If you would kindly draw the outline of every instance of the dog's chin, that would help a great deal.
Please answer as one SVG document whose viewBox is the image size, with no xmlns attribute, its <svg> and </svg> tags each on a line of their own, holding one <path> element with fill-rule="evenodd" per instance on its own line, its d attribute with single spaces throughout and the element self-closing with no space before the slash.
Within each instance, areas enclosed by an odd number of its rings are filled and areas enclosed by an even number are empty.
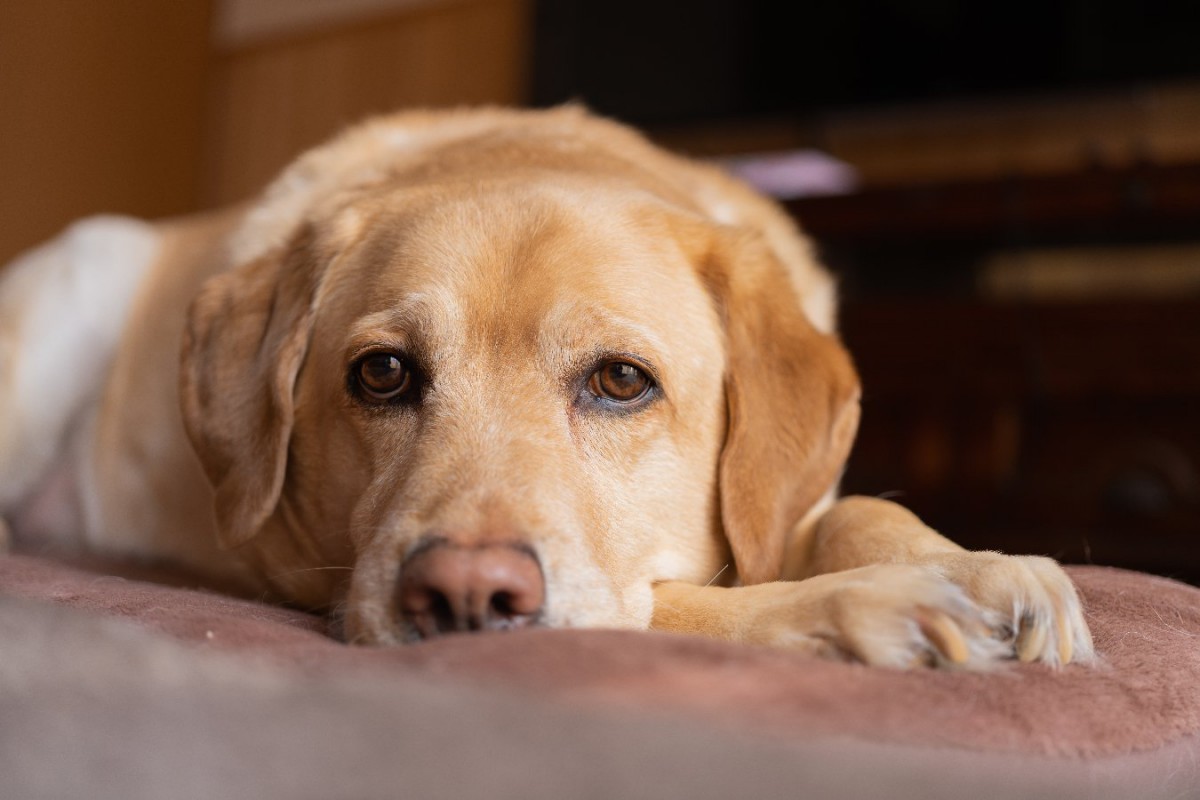
<svg viewBox="0 0 1200 800">
<path fill-rule="evenodd" d="M 372 646 L 400 645 L 408 641 L 397 628 L 385 605 L 361 600 L 349 600 L 330 621 L 330 633 L 348 643 Z"/>
<path fill-rule="evenodd" d="M 330 633 L 350 644 L 373 646 L 396 646 L 415 643 L 426 639 L 416 625 L 387 613 L 385 604 L 364 603 L 348 606 L 339 617 L 330 621 Z M 520 626 L 521 630 L 551 627 L 567 627 L 547 624 L 540 616 L 537 620 Z M 457 635 L 457 631 L 437 634 L 437 639 L 442 636 Z M 507 628 L 495 628 L 490 632 L 504 632 Z"/>
<path fill-rule="evenodd" d="M 331 633 L 349 644 L 372 646 L 397 646 L 419 642 L 425 638 L 414 624 L 400 617 L 395 611 L 389 594 L 378 598 L 357 598 L 347 602 L 340 613 L 330 623 Z M 517 630 L 607 628 L 614 629 L 647 629 L 649 622 L 649 613 L 641 614 L 620 613 L 610 607 L 577 608 L 574 613 L 563 613 L 564 609 L 547 608 L 533 623 L 520 626 Z M 438 636 L 453 636 L 459 633 L 449 632 Z M 489 632 L 508 632 L 507 629 L 496 629 Z"/>
</svg>

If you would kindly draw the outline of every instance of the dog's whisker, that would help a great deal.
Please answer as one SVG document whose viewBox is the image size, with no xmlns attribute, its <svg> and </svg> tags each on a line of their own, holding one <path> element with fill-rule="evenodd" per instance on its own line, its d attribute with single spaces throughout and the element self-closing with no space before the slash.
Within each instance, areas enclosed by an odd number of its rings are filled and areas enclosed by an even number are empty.
<svg viewBox="0 0 1200 800">
<path fill-rule="evenodd" d="M 731 563 L 726 563 L 705 585 L 705 587 L 711 586 L 729 567 Z"/>
<path fill-rule="evenodd" d="M 303 568 L 282 572 L 273 573 L 270 577 L 271 579 L 293 575 L 306 572 L 334 570 L 338 570 L 353 571 L 353 567 L 343 566 L 322 566 L 318 567 Z"/>
</svg>

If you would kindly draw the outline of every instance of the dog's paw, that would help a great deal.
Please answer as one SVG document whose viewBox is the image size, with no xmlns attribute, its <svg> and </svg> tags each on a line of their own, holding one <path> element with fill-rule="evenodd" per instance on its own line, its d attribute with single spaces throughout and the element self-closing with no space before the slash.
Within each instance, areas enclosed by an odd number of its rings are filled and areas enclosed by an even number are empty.
<svg viewBox="0 0 1200 800">
<path fill-rule="evenodd" d="M 1009 656 L 1028 662 L 1040 662 L 1052 665 L 1091 661 L 1094 656 L 1093 643 L 1078 594 L 1072 582 L 1060 565 L 1048 557 L 1012 556 L 989 552 L 941 553 L 922 562 L 959 586 L 995 620 L 994 637 L 1005 645 Z"/>
<path fill-rule="evenodd" d="M 821 599 L 815 606 L 804 604 L 801 617 L 786 627 L 775 626 L 771 644 L 811 652 L 824 657 L 862 662 L 870 665 L 904 668 L 927 666 L 982 668 L 1007 656 L 1008 648 L 994 634 L 1003 621 L 971 600 L 961 588 L 929 567 L 897 564 L 872 566 L 820 576 L 801 582 L 809 592 L 820 588 Z"/>
</svg>

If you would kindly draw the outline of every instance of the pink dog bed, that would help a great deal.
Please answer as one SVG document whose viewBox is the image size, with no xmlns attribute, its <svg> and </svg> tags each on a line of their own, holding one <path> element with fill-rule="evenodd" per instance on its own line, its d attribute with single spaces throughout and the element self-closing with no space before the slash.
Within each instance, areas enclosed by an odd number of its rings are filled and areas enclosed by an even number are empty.
<svg viewBox="0 0 1200 800">
<path fill-rule="evenodd" d="M 873 669 L 694 638 L 618 631 L 542 631 L 453 637 L 398 649 L 351 648 L 328 637 L 320 617 L 195 590 L 120 578 L 42 558 L 12 555 L 0 559 L 0 796 L 9 797 L 598 797 L 1200 797 L 1200 590 L 1162 578 L 1098 567 L 1069 568 L 1084 598 L 1101 663 L 1060 669 L 1012 664 L 987 674 Z"/>
</svg>

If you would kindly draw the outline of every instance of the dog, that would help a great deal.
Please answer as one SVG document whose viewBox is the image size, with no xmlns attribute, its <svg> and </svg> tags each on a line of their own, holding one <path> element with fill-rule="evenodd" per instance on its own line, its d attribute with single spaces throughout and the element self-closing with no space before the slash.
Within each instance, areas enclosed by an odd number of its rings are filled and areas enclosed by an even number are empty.
<svg viewBox="0 0 1200 800">
<path fill-rule="evenodd" d="M 368 121 L 300 157 L 253 204 L 152 224 L 117 216 L 87 219 L 11 264 L 0 281 L 0 505 L 17 546 L 60 547 L 174 562 L 202 574 L 312 609 L 339 608 L 347 641 L 392 645 L 462 631 L 552 627 L 617 627 L 689 633 L 898 668 L 922 665 L 981 668 L 1007 657 L 1056 665 L 1091 659 L 1094 650 L 1079 598 L 1067 574 L 1052 559 L 964 551 L 891 501 L 835 493 L 859 420 L 860 380 L 835 331 L 835 286 L 803 235 L 777 206 L 716 168 L 663 152 L 632 130 L 573 106 L 539 112 L 495 109 L 402 113 Z"/>
</svg>

